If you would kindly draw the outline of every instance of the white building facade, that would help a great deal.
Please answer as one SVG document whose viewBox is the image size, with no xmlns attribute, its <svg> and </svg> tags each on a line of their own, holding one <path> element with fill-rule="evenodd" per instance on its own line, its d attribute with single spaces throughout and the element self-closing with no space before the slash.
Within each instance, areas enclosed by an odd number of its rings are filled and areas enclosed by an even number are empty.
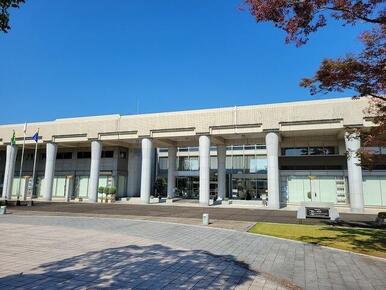
<svg viewBox="0 0 386 290">
<path fill-rule="evenodd" d="M 260 206 L 267 203 L 268 207 L 276 209 L 309 201 L 328 202 L 347 208 L 354 212 L 363 212 L 365 208 L 386 208 L 386 164 L 369 171 L 361 167 L 355 153 L 361 146 L 360 137 L 353 138 L 346 133 L 351 128 L 372 127 L 371 117 L 364 114 L 368 104 L 368 99 L 353 100 L 347 98 L 325 100 L 165 113 L 122 116 L 118 115 L 62 119 L 46 122 L 28 124 L 23 170 L 21 180 L 19 176 L 24 124 L 0 125 L 0 188 L 3 199 L 26 198 L 30 192 L 27 185 L 31 183 L 35 143 L 30 137 L 39 128 L 40 136 L 38 144 L 36 171 L 33 192 L 33 198 L 50 201 L 54 200 L 99 202 L 100 196 L 99 187 L 114 187 L 118 198 L 138 198 L 143 203 L 149 203 L 152 195 L 159 194 L 170 198 L 193 199 L 207 206 L 211 198 Z M 17 144 L 12 145 L 10 140 L 14 130 Z M 372 148 L 382 154 L 386 153 L 385 148 Z"/>
</svg>

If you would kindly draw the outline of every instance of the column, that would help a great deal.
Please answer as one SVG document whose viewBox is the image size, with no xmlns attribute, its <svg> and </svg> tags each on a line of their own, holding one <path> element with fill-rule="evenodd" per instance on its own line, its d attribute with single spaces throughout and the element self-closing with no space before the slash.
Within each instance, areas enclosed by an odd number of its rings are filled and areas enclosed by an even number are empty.
<svg viewBox="0 0 386 290">
<path fill-rule="evenodd" d="M 97 202 L 98 196 L 98 188 L 99 178 L 100 162 L 101 158 L 102 144 L 100 141 L 95 140 L 91 142 L 91 158 L 90 175 L 88 189 L 88 200 L 93 203 Z"/>
<path fill-rule="evenodd" d="M 357 153 L 360 148 L 360 136 L 357 134 L 351 134 L 346 133 L 345 140 L 347 155 L 348 178 L 349 188 L 350 203 L 351 207 L 351 211 L 359 213 L 363 212 L 364 207 L 364 203 L 362 183 L 362 169 L 360 163 L 360 158 Z"/>
<path fill-rule="evenodd" d="M 210 183 L 210 140 L 208 136 L 199 136 L 199 150 L 200 166 L 199 171 L 200 169 L 199 186 L 199 203 L 205 205 L 209 205 Z"/>
<path fill-rule="evenodd" d="M 142 202 L 147 204 L 150 202 L 151 186 L 151 181 L 152 171 L 151 173 L 152 165 L 152 161 L 153 147 L 152 140 L 151 140 L 147 138 L 143 138 L 145 139 L 142 139 L 142 158 L 141 181 L 141 185 L 140 194 L 141 200 Z"/>
<path fill-rule="evenodd" d="M 14 177 L 15 165 L 16 161 L 17 149 L 16 145 L 7 145 L 6 152 L 6 160 L 4 176 L 3 187 L 2 195 L 2 199 L 6 200 L 11 199 L 13 181 Z"/>
<path fill-rule="evenodd" d="M 177 148 L 175 147 L 169 147 L 168 150 L 168 173 L 167 190 L 167 194 L 168 198 L 172 198 L 174 197 L 174 193 L 176 181 L 175 177 L 176 165 L 176 160 Z"/>
<path fill-rule="evenodd" d="M 280 209 L 280 201 L 279 178 L 279 166 L 278 162 L 279 142 L 279 134 L 274 132 L 269 132 L 266 136 L 267 165 L 267 172 L 268 194 L 268 204 L 270 208 L 275 209 Z"/>
<path fill-rule="evenodd" d="M 57 150 L 57 145 L 51 142 L 46 144 L 46 158 L 45 169 L 44 184 L 43 199 L 49 201 L 53 200 L 52 199 L 52 195 L 53 185 L 55 173 L 55 166 Z"/>
<path fill-rule="evenodd" d="M 130 197 L 139 196 L 140 192 L 141 172 L 141 150 L 137 148 L 130 148 L 128 151 L 128 168 L 127 189 L 127 196 Z"/>
<path fill-rule="evenodd" d="M 220 200 L 224 200 L 226 192 L 226 146 L 224 145 L 221 145 L 217 146 L 218 169 L 218 174 L 217 178 L 218 184 L 218 199 Z"/>
</svg>

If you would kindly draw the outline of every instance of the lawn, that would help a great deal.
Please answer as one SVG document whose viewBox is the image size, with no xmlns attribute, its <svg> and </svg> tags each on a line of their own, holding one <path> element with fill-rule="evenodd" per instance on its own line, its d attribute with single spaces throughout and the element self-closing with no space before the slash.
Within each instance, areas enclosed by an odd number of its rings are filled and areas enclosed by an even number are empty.
<svg viewBox="0 0 386 290">
<path fill-rule="evenodd" d="M 297 225 L 291 224 L 257 223 L 248 232 L 253 233 L 267 235 L 294 240 L 300 241 L 313 244 L 341 249 L 364 254 L 386 258 L 386 230 L 381 230 L 358 228 L 351 228 L 332 226 Z"/>
</svg>

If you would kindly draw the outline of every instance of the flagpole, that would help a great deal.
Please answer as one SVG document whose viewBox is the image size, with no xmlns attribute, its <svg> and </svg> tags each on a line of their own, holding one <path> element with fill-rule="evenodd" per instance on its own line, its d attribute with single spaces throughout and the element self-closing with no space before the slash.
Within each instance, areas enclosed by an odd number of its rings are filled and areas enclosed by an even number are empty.
<svg viewBox="0 0 386 290">
<path fill-rule="evenodd" d="M 37 138 L 35 146 L 34 159 L 33 167 L 32 182 L 32 186 L 30 200 L 30 205 L 32 205 L 32 200 L 34 191 L 35 179 L 36 163 L 37 155 L 38 139 L 39 138 Z M 39 135 L 39 127 L 37 131 L 38 137 Z"/>
<path fill-rule="evenodd" d="M 22 171 L 23 165 L 24 154 L 25 146 L 26 133 L 27 127 L 27 123 L 24 124 L 23 135 L 23 141 L 21 157 L 20 167 L 19 174 L 18 191 L 17 199 L 16 204 L 19 205 L 20 205 L 21 186 Z"/>
</svg>

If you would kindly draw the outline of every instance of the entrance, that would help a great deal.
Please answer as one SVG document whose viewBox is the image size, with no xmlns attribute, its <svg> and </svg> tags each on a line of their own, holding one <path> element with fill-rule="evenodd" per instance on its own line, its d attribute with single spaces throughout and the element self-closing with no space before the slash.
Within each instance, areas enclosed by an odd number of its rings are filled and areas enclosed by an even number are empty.
<svg viewBox="0 0 386 290">
<path fill-rule="evenodd" d="M 324 176 L 311 175 L 307 176 L 289 176 L 285 177 L 286 185 L 284 184 L 282 185 L 283 193 L 287 195 L 287 201 L 297 203 L 306 201 L 323 202 L 330 202 L 337 203 L 337 197 L 340 193 L 340 195 L 344 196 L 344 180 L 342 177 L 332 176 Z M 343 182 L 343 188 L 341 187 Z"/>
<path fill-rule="evenodd" d="M 188 199 L 198 199 L 199 197 L 199 177 L 193 176 L 182 176 L 176 178 L 176 189 L 175 196 L 178 197 Z"/>
<path fill-rule="evenodd" d="M 245 178 L 238 178 L 232 177 L 232 189 L 230 194 L 230 198 L 234 199 L 251 200 L 260 200 L 263 194 L 267 194 L 267 179 L 259 179 L 253 178 L 255 179 Z"/>
</svg>

